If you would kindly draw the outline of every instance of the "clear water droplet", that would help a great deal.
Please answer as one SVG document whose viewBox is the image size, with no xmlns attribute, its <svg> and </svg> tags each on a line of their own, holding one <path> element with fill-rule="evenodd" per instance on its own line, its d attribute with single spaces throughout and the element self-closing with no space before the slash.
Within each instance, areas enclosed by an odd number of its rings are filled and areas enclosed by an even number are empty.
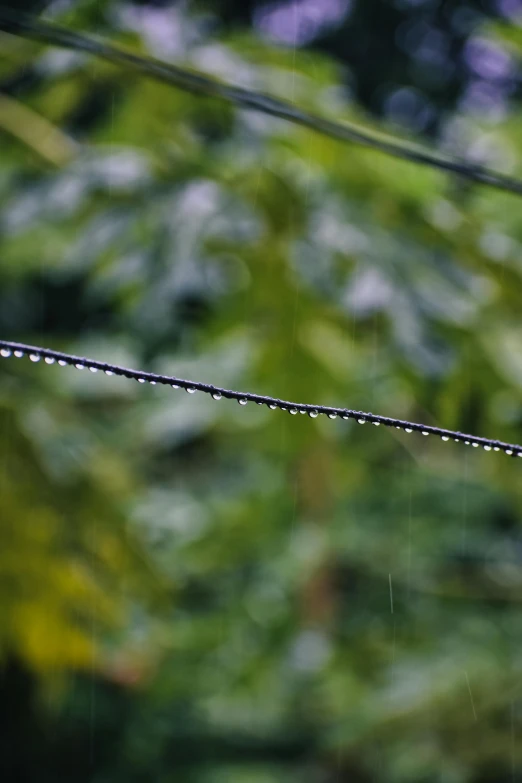
<svg viewBox="0 0 522 783">
<path fill-rule="evenodd" d="M 350 416 L 346 414 L 343 414 L 341 418 L 344 420 L 349 420 L 350 418 Z"/>
<path fill-rule="evenodd" d="M 17 358 L 21 358 L 24 356 L 24 352 L 19 350 L 15 350 L 14 352 L 14 356 Z"/>
<path fill-rule="evenodd" d="M 487 445 L 484 445 L 483 447 L 485 451 L 491 451 L 491 446 Z"/>
<path fill-rule="evenodd" d="M 365 424 L 366 422 L 366 420 L 364 419 L 359 419 L 357 420 L 359 424 Z"/>
<path fill-rule="evenodd" d="M 4 348 L 0 350 L 0 354 L 3 358 L 7 358 L 11 356 L 11 350 L 6 348 Z"/>
<path fill-rule="evenodd" d="M 510 449 L 508 449 L 505 451 L 506 455 L 507 455 L 511 456 L 513 453 L 514 452 Z"/>
<path fill-rule="evenodd" d="M 41 358 L 41 356 L 37 354 L 31 354 L 30 353 L 29 358 L 32 362 L 39 362 Z"/>
<path fill-rule="evenodd" d="M 44 360 L 46 364 L 51 365 L 55 363 L 55 359 L 52 357 L 45 357 Z"/>
<path fill-rule="evenodd" d="M 156 385 L 157 383 L 157 382 L 152 380 L 151 382 L 150 380 L 150 385 Z"/>
<path fill-rule="evenodd" d="M 380 422 L 372 422 L 374 426 L 380 426 Z"/>
<path fill-rule="evenodd" d="M 63 367 L 67 365 L 67 362 L 64 360 L 58 360 L 58 364 Z"/>
<path fill-rule="evenodd" d="M 141 378 L 137 378 L 138 383 L 144 384 L 146 382 L 145 379 Z"/>
<path fill-rule="evenodd" d="M 242 398 L 238 400 L 239 405 L 243 406 L 247 405 L 248 401 L 247 399 L 243 398 Z"/>
<path fill-rule="evenodd" d="M 426 431 L 422 431 L 422 435 L 424 436 L 428 436 L 430 433 Z"/>
<path fill-rule="evenodd" d="M 292 408 L 288 409 L 290 414 L 292 415 L 296 415 L 298 412 L 299 411 L 295 408 Z"/>
<path fill-rule="evenodd" d="M 269 404 L 269 406 L 268 406 L 271 410 L 275 410 L 278 406 L 274 404 Z"/>
<path fill-rule="evenodd" d="M 496 447 L 493 447 L 493 450 L 496 452 L 500 451 L 500 448 L 498 446 L 494 446 Z"/>
<path fill-rule="evenodd" d="M 519 452 L 517 455 L 518 457 L 522 457 L 522 452 Z"/>
<path fill-rule="evenodd" d="M 190 394 L 194 394 L 197 390 L 193 387 L 187 387 L 186 390 L 186 392 Z"/>
<path fill-rule="evenodd" d="M 81 370 L 85 369 L 85 366 L 82 364 L 75 364 L 76 369 Z"/>
<path fill-rule="evenodd" d="M 98 372 L 98 368 L 93 367 L 89 367 L 89 369 L 92 373 L 96 373 Z"/>
<path fill-rule="evenodd" d="M 413 430 L 410 428 L 406 428 L 403 430 L 407 433 L 412 433 Z"/>
<path fill-rule="evenodd" d="M 176 384 L 171 384 L 172 388 L 176 390 L 180 388 L 180 386 Z"/>
<path fill-rule="evenodd" d="M 113 372 L 109 370 L 106 370 L 104 371 L 107 376 L 113 376 L 114 374 Z"/>
<path fill-rule="evenodd" d="M 308 413 L 309 417 L 312 418 L 317 418 L 319 414 L 318 411 L 314 410 L 310 410 Z"/>
<path fill-rule="evenodd" d="M 306 414 L 306 410 L 299 410 L 299 413 L 302 415 Z"/>
<path fill-rule="evenodd" d="M 472 445 L 472 447 L 477 448 L 478 448 L 479 444 L 475 442 L 473 442 Z"/>
<path fill-rule="evenodd" d="M 442 441 L 446 441 L 445 442 L 449 441 L 449 437 L 447 436 L 441 436 Z"/>
<path fill-rule="evenodd" d="M 217 401 L 221 399 L 222 397 L 221 393 L 217 392 L 216 392 L 212 394 L 212 398 Z"/>
<path fill-rule="evenodd" d="M 328 416 L 328 418 L 332 419 L 336 419 L 337 418 L 337 414 L 335 413 L 329 413 Z"/>
</svg>

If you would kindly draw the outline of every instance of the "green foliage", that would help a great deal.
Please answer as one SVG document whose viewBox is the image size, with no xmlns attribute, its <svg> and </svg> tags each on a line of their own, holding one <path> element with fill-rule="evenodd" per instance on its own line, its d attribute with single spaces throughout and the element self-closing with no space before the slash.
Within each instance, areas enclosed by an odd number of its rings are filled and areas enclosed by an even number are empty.
<svg viewBox="0 0 522 783">
<path fill-rule="evenodd" d="M 43 712 L 58 737 L 88 731 L 88 724 L 118 728 L 118 742 L 84 774 L 92 781 L 184 780 L 253 783 L 284 780 L 481 781 L 491 768 L 500 782 L 522 767 L 520 748 L 512 741 L 519 717 L 516 688 L 520 674 L 520 522 L 522 511 L 520 465 L 506 457 L 367 425 L 299 417 L 88 373 L 9 360 L 0 367 L 0 614 L 0 652 L 4 661 L 21 661 L 38 683 L 65 682 L 60 698 Z M 80 56 L 5 37 L 0 48 L 0 74 L 6 84 L 30 74 L 0 107 L 0 281 L 0 328 L 5 336 L 128 365 L 309 402 L 340 404 L 520 442 L 522 377 L 520 310 L 522 283 L 520 204 L 516 197 L 464 185 L 448 176 L 328 139 L 264 116 L 189 95 Z M 340 119 L 360 119 L 362 110 L 341 100 L 334 65 L 322 56 L 278 50 L 244 35 L 210 39 L 200 16 L 185 17 L 186 63 Z M 487 164 L 522 176 L 519 108 L 515 105 L 505 123 L 488 125 L 467 115 L 453 117 L 464 143 Z M 63 20 L 129 42 L 129 35 L 88 3 Z M 98 714 L 85 695 L 91 686 L 110 694 Z M 52 778 L 60 744 L 39 779 Z M 55 134 L 42 147 L 41 123 Z M 80 671 L 95 669 L 96 685 Z"/>
</svg>

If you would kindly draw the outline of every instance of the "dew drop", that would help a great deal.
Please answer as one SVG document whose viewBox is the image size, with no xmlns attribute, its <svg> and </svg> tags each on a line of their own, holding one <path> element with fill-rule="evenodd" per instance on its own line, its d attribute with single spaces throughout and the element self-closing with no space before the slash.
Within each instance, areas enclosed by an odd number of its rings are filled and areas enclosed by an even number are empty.
<svg viewBox="0 0 522 783">
<path fill-rule="evenodd" d="M 479 444 L 475 442 L 473 444 L 472 442 L 472 446 L 475 448 L 478 448 Z"/>
<path fill-rule="evenodd" d="M 498 446 L 494 446 L 496 447 L 493 447 L 493 450 L 496 452 L 500 451 L 500 448 Z"/>
<path fill-rule="evenodd" d="M 466 445 L 470 445 L 470 442 L 468 441 L 464 441 L 465 446 Z"/>
<path fill-rule="evenodd" d="M 292 415 L 296 415 L 298 412 L 299 411 L 295 408 L 292 408 L 288 409 L 290 414 Z"/>
<path fill-rule="evenodd" d="M 519 452 L 517 455 L 518 457 L 522 457 L 522 452 Z"/>
<path fill-rule="evenodd" d="M 4 348 L 0 350 L 0 354 L 3 358 L 7 358 L 11 356 L 11 350 L 9 349 Z"/>
<path fill-rule="evenodd" d="M 317 418 L 319 414 L 318 411 L 314 410 L 310 410 L 308 413 L 309 417 L 312 418 Z"/>
<path fill-rule="evenodd" d="M 144 384 L 146 382 L 145 379 L 141 378 L 137 378 L 137 381 L 142 384 Z"/>
<path fill-rule="evenodd" d="M 483 447 L 485 451 L 491 451 L 491 446 L 487 445 L 484 445 Z"/>
<path fill-rule="evenodd" d="M 269 404 L 269 409 L 274 410 L 277 408 L 277 405 L 273 404 Z"/>
<path fill-rule="evenodd" d="M 81 370 L 85 369 L 85 366 L 81 364 L 75 364 L 76 369 Z"/>
<path fill-rule="evenodd" d="M 508 449 L 505 451 L 506 455 L 507 455 L 511 456 L 513 453 L 514 452 L 510 449 Z"/>
<path fill-rule="evenodd" d="M 328 414 L 328 418 L 333 419 L 337 418 L 337 414 L 333 413 L 329 413 L 331 414 Z"/>
<path fill-rule="evenodd" d="M 299 413 L 302 415 L 306 414 L 306 410 L 299 410 Z"/>
<path fill-rule="evenodd" d="M 89 369 L 92 373 L 96 373 L 98 372 L 98 368 L 93 367 L 89 367 Z"/>
<path fill-rule="evenodd" d="M 380 426 L 380 422 L 372 422 L 374 426 Z"/>
<path fill-rule="evenodd" d="M 66 366 L 67 364 L 68 363 L 64 360 L 58 360 L 58 364 L 61 366 Z"/>
<path fill-rule="evenodd" d="M 441 436 L 442 441 L 446 441 L 445 442 L 449 441 L 449 437 L 447 436 Z"/>
<path fill-rule="evenodd" d="M 406 428 L 403 430 L 407 433 L 412 433 L 413 430 L 410 428 Z"/>
<path fill-rule="evenodd" d="M 29 358 L 32 362 L 39 362 L 41 358 L 41 356 L 37 354 L 31 354 L 30 353 Z"/>
<path fill-rule="evenodd" d="M 242 406 L 243 406 L 247 405 L 248 401 L 247 399 L 243 398 L 242 398 L 238 400 L 238 403 Z"/>
<path fill-rule="evenodd" d="M 113 372 L 109 370 L 106 370 L 104 371 L 107 376 L 113 376 L 114 374 Z"/>
<path fill-rule="evenodd" d="M 350 418 L 350 416 L 346 414 L 345 414 L 340 417 L 344 420 L 349 420 Z"/>
<path fill-rule="evenodd" d="M 180 388 L 180 386 L 176 384 L 171 384 L 172 388 L 176 390 Z"/>
<path fill-rule="evenodd" d="M 365 424 L 366 422 L 366 420 L 364 419 L 359 419 L 357 420 L 359 424 Z"/>
<path fill-rule="evenodd" d="M 15 350 L 14 352 L 14 356 L 17 358 L 21 358 L 24 356 L 24 352 L 19 350 Z"/>
<path fill-rule="evenodd" d="M 46 364 L 51 365 L 55 363 L 55 359 L 51 357 L 45 357 L 44 360 Z"/>
<path fill-rule="evenodd" d="M 150 385 L 156 385 L 157 382 L 155 381 L 150 381 Z"/>
<path fill-rule="evenodd" d="M 422 431 L 422 435 L 424 436 L 428 436 L 430 433 L 426 431 Z"/>
<path fill-rule="evenodd" d="M 186 392 L 190 394 L 194 394 L 197 390 L 193 387 L 187 387 L 186 390 Z"/>
<path fill-rule="evenodd" d="M 222 397 L 221 393 L 217 392 L 216 392 L 212 394 L 212 398 L 217 401 L 221 399 Z"/>
</svg>

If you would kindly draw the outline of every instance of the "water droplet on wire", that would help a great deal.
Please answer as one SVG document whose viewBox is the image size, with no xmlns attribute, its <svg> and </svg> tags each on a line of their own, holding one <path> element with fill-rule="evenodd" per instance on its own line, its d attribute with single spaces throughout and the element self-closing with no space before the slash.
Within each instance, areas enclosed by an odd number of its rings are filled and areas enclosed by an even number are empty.
<svg viewBox="0 0 522 783">
<path fill-rule="evenodd" d="M 310 410 L 308 413 L 309 417 L 315 419 L 313 418 L 317 418 L 319 414 L 318 411 L 314 410 Z"/>
<path fill-rule="evenodd" d="M 243 406 L 247 405 L 248 401 L 248 400 L 244 398 L 240 398 L 238 401 L 239 405 Z"/>
<path fill-rule="evenodd" d="M 58 364 L 63 367 L 67 365 L 67 362 L 64 360 L 58 360 Z"/>
<path fill-rule="evenodd" d="M 7 358 L 11 356 L 11 350 L 9 349 L 4 348 L 0 350 L 0 354 L 3 358 Z"/>
<path fill-rule="evenodd" d="M 197 391 L 196 388 L 192 387 L 186 387 L 186 392 L 190 394 L 194 394 Z"/>
<path fill-rule="evenodd" d="M 296 415 L 298 412 L 299 411 L 295 408 L 292 408 L 288 409 L 290 414 L 292 415 Z"/>
<path fill-rule="evenodd" d="M 24 352 L 19 350 L 15 350 L 14 352 L 14 356 L 17 358 L 21 358 L 24 356 Z"/>
<path fill-rule="evenodd" d="M 75 368 L 79 370 L 83 370 L 85 369 L 85 365 L 78 363 L 79 364 L 75 364 Z"/>
<path fill-rule="evenodd" d="M 35 363 L 36 363 L 40 361 L 41 357 L 39 354 L 33 354 L 35 353 L 29 355 L 30 362 L 31 361 Z"/>
<path fill-rule="evenodd" d="M 45 357 L 44 360 L 46 364 L 50 365 L 54 364 L 56 360 L 52 357 Z"/>
<path fill-rule="evenodd" d="M 212 394 L 212 398 L 217 401 L 221 399 L 222 397 L 221 393 L 217 392 L 215 392 Z"/>
</svg>

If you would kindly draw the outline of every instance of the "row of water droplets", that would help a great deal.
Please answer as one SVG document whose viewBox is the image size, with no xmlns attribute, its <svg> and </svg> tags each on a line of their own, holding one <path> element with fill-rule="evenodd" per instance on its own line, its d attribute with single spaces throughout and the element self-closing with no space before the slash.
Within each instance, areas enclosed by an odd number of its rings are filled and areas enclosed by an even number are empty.
<svg viewBox="0 0 522 783">
<path fill-rule="evenodd" d="M 99 368 L 86 363 L 76 362 L 71 359 L 57 359 L 51 356 L 47 356 L 34 352 L 28 352 L 18 349 L 12 350 L 8 348 L 1 348 L 0 356 L 4 358 L 14 357 L 21 358 L 27 355 L 32 362 L 38 362 L 43 358 L 46 364 L 51 365 L 56 363 L 61 366 L 72 366 L 79 370 L 89 369 L 93 373 L 97 373 Z M 323 412 L 312 408 L 300 408 L 277 402 L 272 402 L 253 400 L 259 405 L 266 404 L 271 411 L 277 409 L 288 411 L 291 415 L 306 414 L 311 418 L 316 418 Z M 503 451 L 506 455 L 522 457 L 522 451 L 516 452 L 511 448 L 502 448 L 498 446 L 473 442 L 463 437 L 454 437 L 453 441 L 477 448 L 481 446 L 486 451 Z M 339 416 L 343 420 L 355 419 L 359 424 L 371 423 L 375 426 L 380 426 L 381 422 L 372 420 L 368 418 L 358 418 L 355 414 L 331 412 L 325 414 L 331 419 L 335 419 Z M 156 381 L 149 378 L 139 376 L 132 370 L 127 377 L 135 378 L 141 384 L 148 383 L 156 386 Z M 170 386 L 174 389 L 184 388 L 187 393 L 193 394 L 198 390 L 192 386 L 181 386 L 173 382 Z M 402 425 L 387 425 L 392 426 L 409 434 L 413 432 L 413 428 Z M 220 400 L 223 395 L 218 391 L 203 390 L 210 394 L 214 400 Z M 236 399 L 241 406 L 246 406 L 249 400 L 240 396 Z M 101 370 L 108 376 L 126 373 L 117 373 L 108 369 Z M 441 435 L 441 440 L 445 442 L 451 440 L 451 435 Z M 431 435 L 428 430 L 417 430 L 424 436 Z"/>
</svg>

